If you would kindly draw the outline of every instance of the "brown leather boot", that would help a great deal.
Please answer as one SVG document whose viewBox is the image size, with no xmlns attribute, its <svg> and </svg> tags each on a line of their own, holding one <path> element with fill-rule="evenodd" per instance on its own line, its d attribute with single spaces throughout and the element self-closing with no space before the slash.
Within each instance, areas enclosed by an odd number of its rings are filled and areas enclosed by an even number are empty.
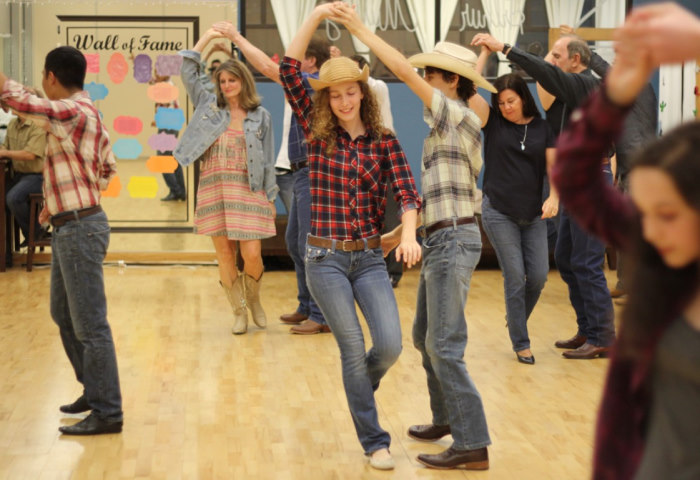
<svg viewBox="0 0 700 480">
<path fill-rule="evenodd" d="M 234 325 L 232 329 L 232 333 L 237 335 L 246 333 L 248 322 L 248 316 L 246 308 L 246 302 L 243 289 L 244 282 L 239 272 L 230 288 L 219 282 L 225 291 L 233 312 L 234 320 Z"/>
<path fill-rule="evenodd" d="M 247 306 L 251 311 L 253 322 L 260 328 L 265 328 L 267 323 L 266 319 L 266 315 L 261 304 L 259 294 L 260 287 L 263 273 L 257 281 L 252 277 L 244 273 L 245 285 L 245 295 Z"/>
</svg>

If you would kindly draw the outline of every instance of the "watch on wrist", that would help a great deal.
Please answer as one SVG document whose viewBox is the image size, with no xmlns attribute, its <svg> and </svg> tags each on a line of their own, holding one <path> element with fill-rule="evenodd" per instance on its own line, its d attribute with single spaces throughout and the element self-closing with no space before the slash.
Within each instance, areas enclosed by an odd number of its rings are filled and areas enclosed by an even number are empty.
<svg viewBox="0 0 700 480">
<path fill-rule="evenodd" d="M 506 43 L 505 42 L 502 50 L 502 54 L 504 54 L 505 56 L 509 49 L 513 48 L 512 47 L 510 44 Z"/>
</svg>

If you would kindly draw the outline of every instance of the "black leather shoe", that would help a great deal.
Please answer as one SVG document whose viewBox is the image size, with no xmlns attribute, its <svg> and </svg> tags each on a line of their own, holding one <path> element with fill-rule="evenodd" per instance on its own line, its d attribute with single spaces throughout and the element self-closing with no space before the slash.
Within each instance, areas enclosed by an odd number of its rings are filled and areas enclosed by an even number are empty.
<svg viewBox="0 0 700 480">
<path fill-rule="evenodd" d="M 566 340 L 559 340 L 555 342 L 555 347 L 565 349 L 577 349 L 587 341 L 587 337 L 577 334 L 573 337 Z"/>
<path fill-rule="evenodd" d="M 60 432 L 65 435 L 90 435 L 107 434 L 120 433 L 122 430 L 123 422 L 121 421 L 110 422 L 99 419 L 96 415 L 91 414 L 81 421 L 73 425 L 59 427 Z"/>
<path fill-rule="evenodd" d="M 174 194 L 171 191 L 168 195 L 162 198 L 161 197 L 161 201 L 175 201 L 179 200 L 179 197 Z"/>
<path fill-rule="evenodd" d="M 536 364 L 535 363 L 535 359 L 534 355 L 528 356 L 522 356 L 516 353 L 517 358 L 518 362 L 525 364 L 532 365 Z"/>
<path fill-rule="evenodd" d="M 84 395 L 81 395 L 76 401 L 71 404 L 63 405 L 59 407 L 59 410 L 64 413 L 71 414 L 75 414 L 80 413 L 91 410 L 91 408 L 88 403 Z"/>
<path fill-rule="evenodd" d="M 423 441 L 435 441 L 451 433 L 450 425 L 436 425 L 431 424 L 427 425 L 414 425 L 408 428 L 408 436 L 416 440 Z"/>
<path fill-rule="evenodd" d="M 470 470 L 487 470 L 489 466 L 488 451 L 486 447 L 474 450 L 457 450 L 451 447 L 450 448 L 438 454 L 433 455 L 427 454 L 422 454 L 418 455 L 417 460 L 424 465 L 431 468 L 440 469 L 451 469 L 460 468 Z"/>
</svg>

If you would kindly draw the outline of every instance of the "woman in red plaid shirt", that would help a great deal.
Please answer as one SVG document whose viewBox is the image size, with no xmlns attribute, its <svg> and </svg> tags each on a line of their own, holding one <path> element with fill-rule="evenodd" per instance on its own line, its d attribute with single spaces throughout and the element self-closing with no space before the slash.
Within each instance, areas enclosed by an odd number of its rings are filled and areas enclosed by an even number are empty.
<svg viewBox="0 0 700 480">
<path fill-rule="evenodd" d="M 613 352 L 597 424 L 593 476 L 595 480 L 650 479 L 700 479 L 700 458 L 698 454 L 700 393 L 700 158 L 700 123 L 691 122 L 671 131 L 636 155 L 629 177 L 630 196 L 625 196 L 604 181 L 599 165 L 606 146 L 621 133 L 625 116 L 659 64 L 680 62 L 700 56 L 700 19 L 672 2 L 635 9 L 617 34 L 616 58 L 601 88 L 571 116 L 572 122 L 559 138 L 553 178 L 558 187 L 561 200 L 580 224 L 609 243 L 627 250 L 630 268 L 629 301 L 623 313 L 619 336 Z"/>
<path fill-rule="evenodd" d="M 340 348 L 344 383 L 349 406 L 359 439 L 372 467 L 380 469 L 393 469 L 394 463 L 389 452 L 390 435 L 379 426 L 374 394 L 382 378 L 401 352 L 401 336 L 398 310 L 383 258 L 379 235 L 383 222 L 386 190 L 390 185 L 398 204 L 404 233 L 396 255 L 410 266 L 420 260 L 421 250 L 414 236 L 420 203 L 411 172 L 404 154 L 394 134 L 382 127 L 378 105 L 367 84 L 368 68 L 360 70 L 355 62 L 346 57 L 333 58 L 322 65 L 318 80 L 308 79 L 316 92 L 313 103 L 302 84 L 301 63 L 308 43 L 321 20 L 330 16 L 332 3 L 316 7 L 290 45 L 279 70 L 286 96 L 307 136 L 311 195 L 311 232 L 308 238 L 305 260 L 308 287 L 323 313 Z M 372 340 L 372 348 L 366 352 L 363 333 L 356 313 L 355 300 L 365 317 Z"/>
</svg>

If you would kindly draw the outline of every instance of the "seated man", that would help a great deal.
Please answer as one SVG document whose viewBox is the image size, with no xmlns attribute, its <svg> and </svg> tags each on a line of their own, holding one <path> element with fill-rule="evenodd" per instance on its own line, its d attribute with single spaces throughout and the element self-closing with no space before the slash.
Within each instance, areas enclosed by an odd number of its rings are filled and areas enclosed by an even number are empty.
<svg viewBox="0 0 700 480">
<path fill-rule="evenodd" d="M 29 235 L 29 226 L 30 212 L 29 195 L 33 193 L 42 193 L 42 173 L 46 144 L 46 131 L 26 119 L 19 117 L 12 119 L 7 128 L 7 134 L 5 140 L 0 148 L 0 157 L 10 158 L 14 172 L 6 198 L 6 204 L 7 208 L 17 220 L 24 239 L 20 246 L 26 246 Z M 35 226 L 35 232 L 41 232 L 38 222 Z"/>
</svg>

